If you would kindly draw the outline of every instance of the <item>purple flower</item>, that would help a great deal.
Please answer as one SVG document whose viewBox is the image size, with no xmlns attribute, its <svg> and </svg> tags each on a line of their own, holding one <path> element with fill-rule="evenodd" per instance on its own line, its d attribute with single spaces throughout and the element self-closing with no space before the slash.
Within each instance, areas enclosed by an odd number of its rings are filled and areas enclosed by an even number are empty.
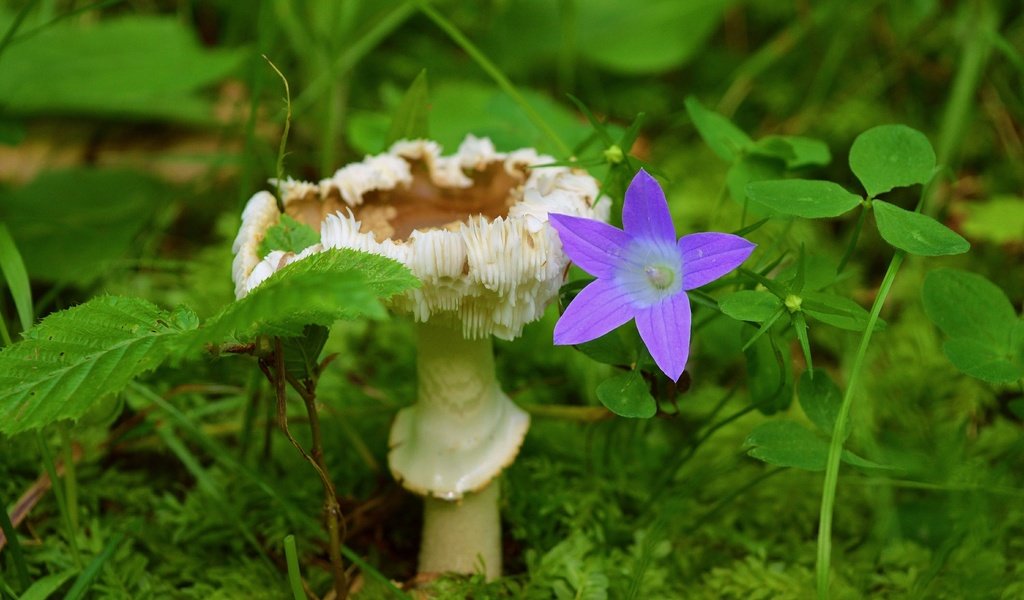
<svg viewBox="0 0 1024 600">
<path fill-rule="evenodd" d="M 623 231 L 599 221 L 552 213 L 549 220 L 558 234 L 565 252 L 575 264 L 598 278 L 582 290 L 569 305 L 555 326 L 553 342 L 557 345 L 573 345 L 593 340 L 634 319 L 641 337 L 659 368 L 675 382 L 681 376 L 688 358 L 691 322 L 691 310 L 686 291 L 705 285 L 738 267 L 753 251 L 756 245 L 736 235 L 720 233 L 699 233 L 684 236 L 677 241 L 664 193 L 655 179 L 641 168 L 626 190 L 622 216 Z"/>
</svg>

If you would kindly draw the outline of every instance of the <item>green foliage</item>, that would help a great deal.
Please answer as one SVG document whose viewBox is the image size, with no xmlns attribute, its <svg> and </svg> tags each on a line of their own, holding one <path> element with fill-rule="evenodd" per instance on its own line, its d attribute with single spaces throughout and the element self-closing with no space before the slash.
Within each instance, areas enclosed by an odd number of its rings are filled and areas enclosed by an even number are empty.
<svg viewBox="0 0 1024 600">
<path fill-rule="evenodd" d="M 260 256 L 265 256 L 275 250 L 287 252 L 298 253 L 312 245 L 319 243 L 320 239 L 319 233 L 307 225 L 298 221 L 286 214 L 282 214 L 278 223 L 267 229 L 258 251 Z"/>
<path fill-rule="evenodd" d="M 920 132 L 903 125 L 884 125 L 869 129 L 856 138 L 850 150 L 849 161 L 850 167 L 872 198 L 895 188 L 927 183 L 934 175 L 936 163 L 935 153 L 927 137 Z"/>
<path fill-rule="evenodd" d="M 753 430 L 744 442 L 748 455 L 773 465 L 796 468 L 811 471 L 821 471 L 825 470 L 829 447 L 827 440 L 798 423 L 783 419 L 764 422 Z M 860 457 L 845 449 L 842 454 L 842 461 L 858 468 L 881 469 L 887 468 L 882 465 Z"/>
<path fill-rule="evenodd" d="M 82 284 L 91 282 L 109 269 L 112 262 L 125 257 L 135 237 L 167 198 L 167 190 L 152 178 L 135 171 L 111 170 L 70 169 L 44 173 L 24 187 L 8 191 L 0 189 L 0 216 L 7 224 L 24 259 L 29 275 L 38 280 L 67 282 Z"/>
<path fill-rule="evenodd" d="M 1024 319 L 1018 318 L 1011 303 L 1002 290 L 980 275 L 952 269 L 937 269 L 928 274 L 922 292 L 926 314 L 949 338 L 942 347 L 952 364 L 965 373 L 991 383 L 1009 383 L 1024 377 Z"/>
<path fill-rule="evenodd" d="M 833 432 L 836 419 L 839 413 L 842 400 L 842 393 L 826 371 L 820 370 L 813 371 L 807 370 L 801 376 L 798 383 L 797 392 L 800 405 L 808 419 L 824 434 L 831 436 Z M 848 420 L 843 435 L 844 439 L 850 435 L 850 424 Z"/>
<path fill-rule="evenodd" d="M 753 182 L 746 186 L 746 196 L 752 201 L 774 212 L 806 218 L 836 217 L 858 206 L 862 201 L 861 197 L 850 193 L 837 184 L 827 181 L 793 179 L 789 180 Z"/>
<path fill-rule="evenodd" d="M 51 315 L 24 334 L 24 341 L 4 349 L 0 356 L 0 432 L 10 434 L 42 427 L 57 420 L 78 418 L 99 398 L 118 391 L 135 377 L 160 365 L 172 352 L 182 333 L 196 329 L 198 319 L 186 308 L 169 313 L 144 300 L 106 296 L 96 298 L 74 308 Z"/>
<path fill-rule="evenodd" d="M 21 255 L 5 224 L 0 221 L 0 271 L 14 301 L 22 330 L 28 330 L 31 326 L 34 319 L 31 292 L 29 280 Z"/>
<path fill-rule="evenodd" d="M 720 299 L 719 306 L 723 313 L 735 319 L 759 323 L 765 322 L 782 309 L 782 299 L 766 291 L 741 290 L 732 293 Z"/>
<path fill-rule="evenodd" d="M 735 162 L 748 147 L 754 144 L 750 137 L 725 117 L 707 109 L 694 97 L 686 97 L 685 106 L 688 114 L 701 137 L 720 158 L 728 162 Z"/>
<path fill-rule="evenodd" d="M 91 114 L 117 118 L 156 119 L 202 123 L 212 121 L 210 104 L 196 93 L 200 89 L 220 80 L 238 68 L 244 54 L 234 50 L 207 50 L 200 47 L 193 34 L 178 19 L 136 16 L 102 21 L 88 25 L 61 24 L 11 46 L 3 55 L 4 68 L 0 72 L 0 95 L 9 111 L 24 114 Z"/>
<path fill-rule="evenodd" d="M 983 202 L 973 202 L 966 205 L 967 211 L 962 227 L 965 234 L 971 238 L 1000 244 L 1024 241 L 1024 198 L 1011 196 L 998 196 Z"/>
<path fill-rule="evenodd" d="M 887 202 L 876 200 L 871 203 L 879 232 L 885 240 L 894 246 L 911 254 L 923 256 L 939 256 L 961 254 L 969 250 L 970 244 L 961 236 L 930 217 L 903 209 Z"/>
<path fill-rule="evenodd" d="M 205 323 L 193 342 L 219 342 L 229 338 L 251 339 L 259 335 L 290 337 L 299 336 L 307 325 L 329 325 L 340 319 L 369 318 L 382 318 L 387 314 L 378 299 L 385 299 L 419 284 L 406 267 L 390 259 L 352 250 L 326 250 L 295 262 L 278 271 L 243 298 L 229 305 Z"/>
<path fill-rule="evenodd" d="M 430 104 L 427 75 L 425 68 L 415 78 L 394 112 L 387 136 L 387 142 L 389 143 L 403 139 L 429 138 L 429 116 Z"/>
<path fill-rule="evenodd" d="M 655 416 L 657 409 L 657 403 L 649 391 L 640 371 L 634 369 L 614 376 L 601 383 L 596 390 L 597 397 L 608 409 L 620 416 L 632 418 L 649 418 Z"/>
</svg>

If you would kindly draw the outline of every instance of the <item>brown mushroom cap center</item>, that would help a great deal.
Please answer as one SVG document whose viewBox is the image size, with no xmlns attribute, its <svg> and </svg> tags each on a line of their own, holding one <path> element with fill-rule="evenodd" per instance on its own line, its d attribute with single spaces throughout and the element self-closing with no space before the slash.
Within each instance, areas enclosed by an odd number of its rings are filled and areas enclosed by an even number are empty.
<svg viewBox="0 0 1024 600">
<path fill-rule="evenodd" d="M 507 216 L 510 207 L 521 199 L 521 184 L 526 180 L 529 171 L 524 167 L 517 167 L 510 175 L 503 162 L 492 162 L 482 170 L 465 172 L 475 182 L 468 188 L 440 187 L 432 180 L 425 164 L 421 161 L 412 161 L 411 168 L 413 179 L 410 185 L 387 190 L 375 190 L 363 194 L 363 204 L 351 209 L 361 224 L 360 232 L 372 232 L 378 242 L 388 239 L 404 241 L 416 230 L 448 229 L 455 230 L 472 217 L 481 215 L 490 220 Z M 333 190 L 325 199 L 310 196 L 290 202 L 286 211 L 292 217 L 318 230 L 320 222 L 329 214 L 344 210 L 345 204 L 337 191 Z"/>
</svg>

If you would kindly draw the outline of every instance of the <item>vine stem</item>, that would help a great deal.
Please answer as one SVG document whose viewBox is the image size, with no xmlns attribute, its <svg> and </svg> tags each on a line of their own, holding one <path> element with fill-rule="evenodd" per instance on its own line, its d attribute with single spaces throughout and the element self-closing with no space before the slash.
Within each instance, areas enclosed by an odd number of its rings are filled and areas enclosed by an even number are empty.
<svg viewBox="0 0 1024 600">
<path fill-rule="evenodd" d="M 835 421 L 828 453 L 819 519 L 816 574 L 818 598 L 823 600 L 828 598 L 829 577 L 831 553 L 831 539 L 833 516 L 841 457 L 845 438 L 843 434 L 848 420 L 853 398 L 856 392 L 875 324 L 905 256 L 904 251 L 897 251 L 890 263 L 876 297 L 851 370 L 839 413 Z"/>
</svg>

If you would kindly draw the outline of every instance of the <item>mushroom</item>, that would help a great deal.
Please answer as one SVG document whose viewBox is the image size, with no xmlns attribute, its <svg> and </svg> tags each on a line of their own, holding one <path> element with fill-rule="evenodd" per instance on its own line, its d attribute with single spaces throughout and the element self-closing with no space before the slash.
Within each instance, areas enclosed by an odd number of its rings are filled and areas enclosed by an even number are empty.
<svg viewBox="0 0 1024 600">
<path fill-rule="evenodd" d="M 389 435 L 389 466 L 394 477 L 407 489 L 426 498 L 419 571 L 476 573 L 482 566 L 488 580 L 501 575 L 501 559 L 498 474 L 515 459 L 529 426 L 529 416 L 503 393 L 495 378 L 491 336 L 511 340 L 520 335 L 525 325 L 541 317 L 563 282 L 569 261 L 547 219 L 550 212 L 607 220 L 608 202 L 598 202 L 598 182 L 582 171 L 561 166 L 539 167 L 556 161 L 529 148 L 500 154 L 487 139 L 468 136 L 455 155 L 442 157 L 439 144 L 425 140 L 399 141 L 386 153 L 346 166 L 318 184 L 290 180 L 279 182 L 286 214 L 321 231 L 321 242 L 298 253 L 272 252 L 263 258 L 257 255 L 262 233 L 280 218 L 275 198 L 260 191 L 248 202 L 235 248 L 234 277 L 237 295 L 244 295 L 281 267 L 326 248 L 350 248 L 386 256 L 406 265 L 423 285 L 391 300 L 394 311 L 409 314 L 416 323 L 418 396 L 416 404 L 398 412 Z"/>
</svg>

